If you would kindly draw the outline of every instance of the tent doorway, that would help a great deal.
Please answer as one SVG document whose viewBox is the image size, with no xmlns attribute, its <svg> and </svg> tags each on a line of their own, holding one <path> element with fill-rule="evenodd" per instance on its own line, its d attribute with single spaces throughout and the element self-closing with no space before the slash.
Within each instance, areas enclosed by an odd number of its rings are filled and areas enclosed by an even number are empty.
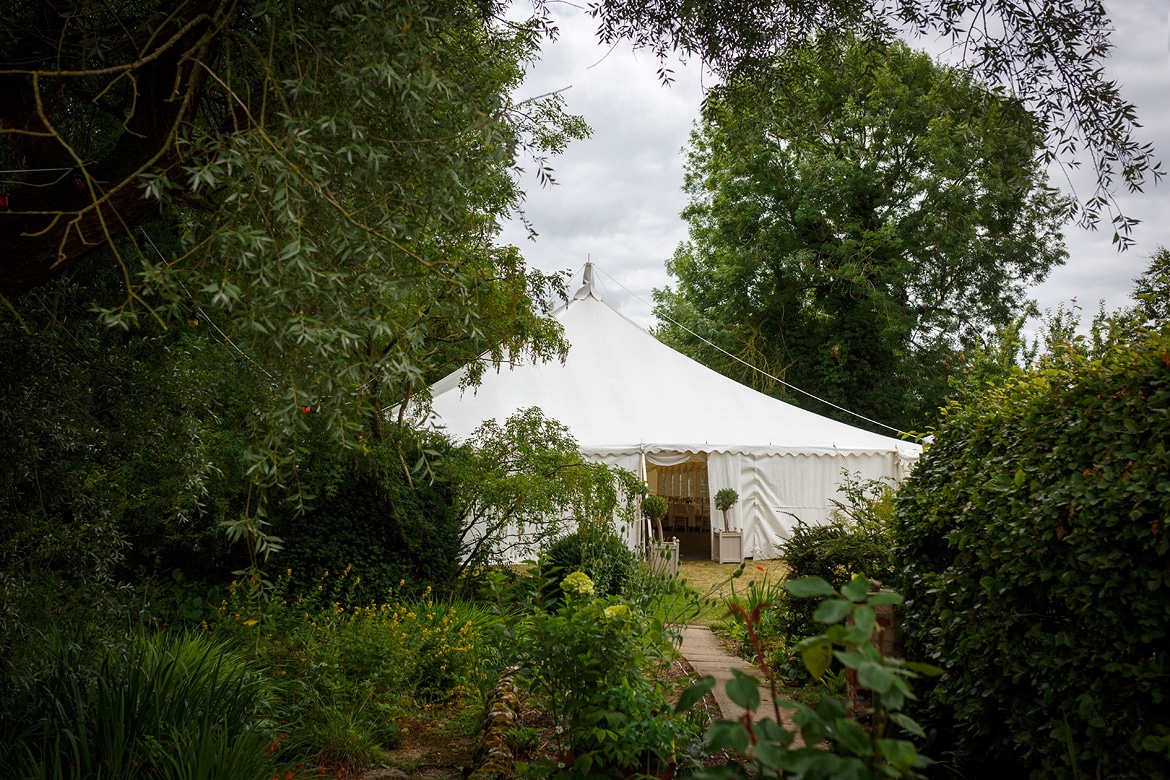
<svg viewBox="0 0 1170 780">
<path fill-rule="evenodd" d="M 711 504 L 707 466 L 705 456 L 695 454 L 669 455 L 657 453 L 646 457 L 647 482 L 651 493 L 667 498 L 669 508 L 667 516 L 662 521 L 666 538 L 677 537 L 680 543 L 679 557 L 684 560 L 709 560 L 711 556 Z"/>
</svg>

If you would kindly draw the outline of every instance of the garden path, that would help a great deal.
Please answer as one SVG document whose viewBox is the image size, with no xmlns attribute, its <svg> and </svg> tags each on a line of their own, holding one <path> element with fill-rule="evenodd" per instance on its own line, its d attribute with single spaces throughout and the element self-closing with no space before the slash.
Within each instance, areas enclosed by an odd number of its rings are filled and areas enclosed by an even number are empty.
<svg viewBox="0 0 1170 780">
<path fill-rule="evenodd" d="M 731 668 L 740 668 L 758 674 L 759 670 L 740 658 L 728 652 L 707 626 L 689 625 L 683 628 L 680 651 L 698 675 L 715 677 L 716 685 L 712 692 L 724 718 L 735 721 L 744 715 L 745 710 L 730 700 L 726 693 L 725 683 L 732 678 Z M 773 700 L 770 689 L 765 683 L 759 687 L 761 702 L 759 711 L 763 717 L 774 717 Z M 782 709 L 780 713 L 783 727 L 788 730 L 796 729 L 791 717 L 793 711 Z M 791 747 L 798 748 L 803 747 L 803 742 L 799 734 Z"/>
</svg>

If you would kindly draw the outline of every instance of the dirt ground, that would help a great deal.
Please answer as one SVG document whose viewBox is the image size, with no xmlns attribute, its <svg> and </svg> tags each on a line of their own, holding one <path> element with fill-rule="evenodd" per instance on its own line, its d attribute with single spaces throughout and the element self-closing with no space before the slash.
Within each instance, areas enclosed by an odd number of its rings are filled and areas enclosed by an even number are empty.
<svg viewBox="0 0 1170 780">
<path fill-rule="evenodd" d="M 410 724 L 406 738 L 398 748 L 384 753 L 384 765 L 353 775 L 340 773 L 338 777 L 362 780 L 461 780 L 470 768 L 475 748 L 475 737 L 468 734 L 466 722 L 456 723 L 459 717 L 455 712 L 438 710 L 430 718 L 418 720 Z M 558 759 L 556 734 L 548 716 L 528 705 L 523 695 L 521 699 L 520 724 L 539 736 L 532 745 L 532 752 L 517 756 L 522 762 L 540 758 L 553 761 Z M 677 687 L 670 700 L 675 705 L 682 690 L 695 676 L 694 668 L 681 656 L 659 669 L 657 673 Z M 696 709 L 709 714 L 719 712 L 714 697 L 709 691 Z M 664 771 L 657 774 L 665 778 L 674 776 L 672 771 Z M 712 758 L 708 762 L 715 763 L 718 759 Z"/>
</svg>

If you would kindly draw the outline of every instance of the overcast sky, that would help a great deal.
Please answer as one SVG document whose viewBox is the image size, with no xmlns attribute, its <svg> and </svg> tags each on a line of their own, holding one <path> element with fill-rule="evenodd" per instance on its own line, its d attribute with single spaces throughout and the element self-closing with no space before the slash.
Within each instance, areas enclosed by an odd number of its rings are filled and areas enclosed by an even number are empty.
<svg viewBox="0 0 1170 780">
<path fill-rule="evenodd" d="M 686 202 L 682 189 L 684 151 L 703 96 L 704 75 L 698 65 L 674 65 L 676 81 L 669 89 L 658 84 L 656 59 L 649 53 L 635 54 L 621 44 L 611 51 L 596 44 L 594 21 L 565 3 L 555 5 L 562 36 L 547 44 L 517 97 L 523 98 L 563 89 L 568 111 L 582 115 L 594 131 L 590 139 L 574 142 L 565 154 L 550 161 L 558 184 L 548 189 L 527 180 L 526 215 L 540 235 L 531 242 L 517 221 L 506 225 L 502 240 L 519 246 L 530 264 L 544 271 L 578 270 L 589 257 L 594 261 L 606 300 L 646 328 L 652 325 L 651 289 L 672 284 L 664 265 L 687 232 L 679 214 Z M 1170 180 L 1141 194 L 1120 196 L 1124 212 L 1143 221 L 1134 232 L 1135 246 L 1121 255 L 1111 246 L 1112 229 L 1091 233 L 1071 225 L 1065 230 L 1070 260 L 1032 293 L 1043 310 L 1076 299 L 1090 317 L 1102 298 L 1109 309 L 1126 304 L 1132 280 L 1145 268 L 1146 259 L 1160 244 L 1170 247 Z M 1165 0 L 1106 0 L 1115 28 L 1112 38 L 1115 48 L 1106 73 L 1121 84 L 1123 98 L 1135 103 L 1143 126 L 1139 140 L 1153 142 L 1160 159 L 1170 159 L 1170 17 Z M 937 41 L 910 41 L 917 48 L 939 51 Z M 1067 189 L 1063 174 L 1056 172 L 1052 182 Z M 1091 193 L 1091 180 L 1080 194 Z"/>
</svg>

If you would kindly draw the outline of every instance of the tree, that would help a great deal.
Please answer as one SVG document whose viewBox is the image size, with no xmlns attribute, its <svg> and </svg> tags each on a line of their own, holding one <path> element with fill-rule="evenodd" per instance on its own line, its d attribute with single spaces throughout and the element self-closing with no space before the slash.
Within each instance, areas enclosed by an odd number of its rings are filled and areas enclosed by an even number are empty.
<svg viewBox="0 0 1170 780">
<path fill-rule="evenodd" d="M 701 127 L 692 137 L 686 181 L 690 236 L 667 265 L 678 289 L 656 291 L 662 339 L 742 381 L 783 395 L 784 389 L 750 371 L 737 357 L 830 401 L 902 429 L 924 424 L 946 396 L 946 376 L 962 345 L 986 329 L 1009 322 L 1025 303 L 1025 290 L 1066 257 L 1059 231 L 1069 203 L 1044 186 L 1044 170 L 1034 154 L 1042 138 L 1033 120 L 1017 102 L 984 89 L 963 71 L 940 66 L 904 45 L 831 38 L 777 57 L 769 72 L 732 82 L 709 98 Z M 710 339 L 733 357 L 708 348 L 693 333 Z M 814 405 L 813 409 L 839 416 L 838 410 Z"/>
<path fill-rule="evenodd" d="M 1170 322 L 1170 249 L 1160 246 L 1150 259 L 1149 267 L 1134 281 L 1134 289 L 1132 295 L 1136 303 L 1136 310 L 1139 315 L 1152 322 L 1161 323 Z"/>
<path fill-rule="evenodd" d="M 1081 196 L 1081 224 L 1096 229 L 1104 211 L 1112 217 L 1115 244 L 1127 248 L 1135 222 L 1116 209 L 1114 195 L 1120 186 L 1135 192 L 1164 174 L 1151 145 L 1138 142 L 1136 108 L 1122 98 L 1117 82 L 1107 79 L 1103 65 L 1113 46 L 1109 39 L 1111 25 L 1101 0 L 1056 0 L 1038 3 L 1027 0 L 817 0 L 701 0 L 679 4 L 676 0 L 599 0 L 588 7 L 598 21 L 598 35 L 606 44 L 628 39 L 655 52 L 662 63 L 673 52 L 697 56 L 724 81 L 770 69 L 774 54 L 805 45 L 811 35 L 860 33 L 863 37 L 890 40 L 898 30 L 948 39 L 972 71 L 979 74 L 989 87 L 1015 96 L 1034 115 L 1043 138 L 1041 162 L 1076 165 L 1079 152 L 1088 158 L 1097 181 L 1093 192 Z M 670 72 L 663 64 L 659 77 L 669 82 Z"/>
<path fill-rule="evenodd" d="M 12 143 L 0 155 L 5 168 L 24 171 L 13 178 L 10 211 L 0 214 L 0 242 L 12 250 L 0 267 L 0 294 L 9 296 L 42 284 L 157 216 L 159 201 L 141 196 L 143 184 L 165 183 L 170 199 L 197 213 L 218 208 L 216 197 L 206 197 L 208 137 L 226 142 L 262 132 L 269 140 L 283 140 L 302 98 L 341 77 L 350 90 L 372 88 L 377 78 L 426 104 L 428 96 L 447 92 L 448 82 L 416 56 L 451 42 L 451 25 L 478 25 L 493 39 L 518 27 L 503 21 L 510 1 L 288 4 L 264 0 L 188 0 L 182 3 L 18 0 L 0 10 L 0 128 Z M 881 37 L 898 27 L 949 36 L 988 82 L 1015 94 L 1038 116 L 1048 160 L 1083 148 L 1097 171 L 1097 188 L 1085 201 L 1084 221 L 1094 225 L 1120 184 L 1134 190 L 1161 174 L 1149 147 L 1135 141 L 1136 112 L 1100 68 L 1110 49 L 1109 22 L 1099 0 L 1065 0 L 1038 4 L 1015 0 L 901 0 L 895 4 L 849 0 L 743 0 L 732 4 L 710 0 L 681 4 L 670 0 L 602 0 L 590 6 L 601 40 L 650 47 L 661 57 L 674 50 L 698 56 L 724 78 L 765 66 L 775 53 L 806 41 L 811 32 L 860 31 Z M 351 136 L 355 146 L 317 145 L 314 152 L 350 155 L 397 143 L 404 157 L 435 162 L 430 147 L 396 134 Z M 328 41 L 390 54 L 363 67 L 345 56 L 330 62 Z M 341 177 L 323 178 L 303 172 L 315 196 L 343 204 Z M 526 31 L 556 34 L 547 0 L 533 0 L 535 16 Z M 504 100 L 482 113 L 485 130 L 512 109 Z M 481 63 L 468 56 L 464 75 L 490 73 L 492 56 Z M 326 110 L 313 117 L 331 129 L 344 128 L 345 120 Z M 287 156 L 270 155 L 266 165 L 280 168 L 297 164 L 297 149 Z M 409 120 L 413 112 L 390 99 L 385 115 Z M 1118 240 L 1124 242 L 1132 223 L 1117 215 Z M 435 173 L 455 174 L 450 155 Z M 230 178 L 248 176 L 246 169 L 231 165 Z M 516 126 L 532 112 L 510 112 Z"/>
<path fill-rule="evenodd" d="M 289 493 L 302 500 L 298 471 L 316 441 L 357 448 L 381 438 L 382 410 L 418 392 L 442 367 L 483 351 L 545 358 L 564 354 L 556 325 L 543 316 L 559 281 L 525 269 L 517 252 L 495 247 L 496 220 L 521 203 L 512 172 L 522 154 L 540 161 L 588 130 L 552 96 L 517 105 L 510 97 L 541 37 L 554 31 L 544 0 L 526 23 L 508 20 L 509 0 L 345 0 L 327 4 L 265 0 L 16 0 L 0 5 L 0 163 L 7 209 L 0 209 L 0 311 L 18 321 L 71 285 L 104 275 L 80 271 L 88 263 L 121 276 L 121 299 L 78 291 L 75 306 L 101 308 L 105 323 L 130 329 L 147 316 L 166 329 L 193 320 L 258 376 L 243 427 L 243 463 L 252 483 L 236 533 L 260 534 L 267 503 Z M 1116 171 L 1138 187 L 1150 169 L 1149 152 L 1132 140 L 1133 112 L 1096 70 L 1107 51 L 1106 23 L 1095 1 L 1033 11 L 1028 3 L 960 4 L 921 0 L 898 12 L 916 26 L 963 36 L 962 14 L 980 8 L 1009 20 L 1003 39 L 979 50 L 990 78 L 1003 75 L 1050 118 L 1068 115 L 1072 124 L 1055 126 L 1048 149 L 1064 148 L 1059 139 L 1081 138 L 1103 172 L 1106 197 Z M 724 74 L 745 71 L 813 30 L 880 26 L 879 4 L 814 0 L 674 3 L 657 0 L 611 0 L 595 5 L 602 37 L 698 54 Z"/>
<path fill-rule="evenodd" d="M 120 272 L 122 295 L 114 301 L 95 289 L 81 289 L 71 305 L 100 308 L 104 323 L 132 330 L 149 317 L 163 328 L 200 327 L 258 377 L 236 432 L 250 486 L 238 515 L 227 517 L 231 538 L 250 538 L 259 551 L 276 549 L 264 528 L 270 507 L 313 499 L 299 473 L 318 447 L 360 447 L 382 438 L 383 412 L 451 366 L 484 352 L 547 358 L 565 353 L 558 325 L 545 315 L 563 280 L 528 270 L 516 249 L 495 247 L 498 219 L 519 203 L 512 171 L 522 148 L 549 155 L 588 129 L 552 96 L 517 105 L 509 98 L 540 38 L 532 24 L 498 24 L 475 3 L 416 0 L 295 5 L 275 2 L 110 3 L 81 1 L 69 7 L 39 1 L 6 5 L 0 13 L 11 68 L 0 74 L 0 108 L 9 145 L 0 153 L 3 169 L 24 169 L 0 218 L 0 235 L 13 241 L 0 269 L 0 293 L 20 293 L 5 311 L 30 324 L 29 310 L 52 305 L 55 294 L 89 278 L 80 261 Z M 215 407 L 213 396 L 195 402 L 203 410 Z"/>
<path fill-rule="evenodd" d="M 646 487 L 633 473 L 584 460 L 569 430 L 556 421 L 545 418 L 537 407 L 518 411 L 502 425 L 493 420 L 486 421 L 445 467 L 447 476 L 456 486 L 461 527 L 460 571 L 476 570 L 486 564 L 507 560 L 509 554 L 519 551 L 531 554 L 562 533 L 566 523 L 576 523 L 578 530 L 608 529 L 616 517 L 621 523 L 633 523 L 635 499 Z"/>
</svg>

